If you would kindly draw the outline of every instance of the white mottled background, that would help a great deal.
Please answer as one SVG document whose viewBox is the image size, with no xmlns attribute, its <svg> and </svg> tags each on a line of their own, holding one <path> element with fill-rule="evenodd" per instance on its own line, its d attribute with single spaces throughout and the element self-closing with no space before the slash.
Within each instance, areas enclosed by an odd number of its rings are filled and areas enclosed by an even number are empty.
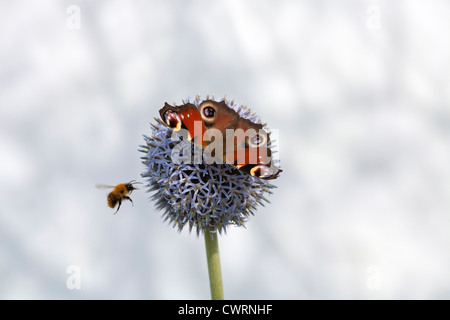
<svg viewBox="0 0 450 320">
<path fill-rule="evenodd" d="M 184 231 L 180 234 L 163 222 L 144 191 L 133 193 L 134 208 L 127 202 L 115 217 L 107 206 L 105 192 L 95 189 L 95 183 L 113 184 L 139 178 L 144 169 L 137 148 L 143 143 L 142 134 L 150 134 L 149 124 L 163 104 L 198 94 L 226 95 L 252 107 L 271 128 L 280 129 L 280 158 L 284 170 L 270 203 L 247 222 L 247 228 L 232 228 L 220 240 L 225 297 L 231 299 L 380 299 L 450 298 L 450 3 L 446 1 L 341 1 L 321 0 L 299 1 L 55 1 L 20 1 L 0 1 L 0 299 L 208 299 L 210 295 L 203 239 Z M 71 265 L 80 271 L 81 289 L 66 287 Z"/>
</svg>

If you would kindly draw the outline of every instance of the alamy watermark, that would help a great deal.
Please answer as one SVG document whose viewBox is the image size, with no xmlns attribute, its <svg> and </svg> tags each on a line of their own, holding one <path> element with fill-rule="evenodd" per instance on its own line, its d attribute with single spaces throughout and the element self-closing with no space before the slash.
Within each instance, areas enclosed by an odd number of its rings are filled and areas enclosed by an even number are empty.
<svg viewBox="0 0 450 320">
<path fill-rule="evenodd" d="M 367 268 L 367 273 L 368 275 L 366 283 L 367 288 L 371 290 L 377 290 L 381 289 L 382 285 L 382 278 L 381 267 L 377 265 L 372 265 Z"/>
<path fill-rule="evenodd" d="M 376 5 L 370 5 L 367 9 L 366 11 L 369 16 L 368 17 L 366 23 L 367 28 L 371 30 L 379 30 L 381 27 L 381 11 L 380 6 Z"/>
<path fill-rule="evenodd" d="M 79 6 L 75 5 L 71 5 L 67 7 L 66 12 L 68 16 L 66 20 L 66 27 L 70 30 L 80 30 L 81 28 L 81 10 Z"/>
<path fill-rule="evenodd" d="M 66 272 L 68 274 L 69 274 L 66 280 L 66 287 L 70 290 L 80 290 L 81 288 L 81 268 L 77 265 L 71 265 L 67 267 Z"/>
</svg>

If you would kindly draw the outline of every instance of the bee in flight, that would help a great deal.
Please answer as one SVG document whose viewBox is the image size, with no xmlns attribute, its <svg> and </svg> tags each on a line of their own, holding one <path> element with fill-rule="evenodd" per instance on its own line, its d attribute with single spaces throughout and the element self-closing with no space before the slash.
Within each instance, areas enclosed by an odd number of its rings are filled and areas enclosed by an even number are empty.
<svg viewBox="0 0 450 320">
<path fill-rule="evenodd" d="M 113 214 L 116 214 L 119 210 L 123 200 L 129 200 L 132 204 L 134 206 L 132 199 L 129 196 L 133 190 L 139 190 L 133 184 L 140 184 L 140 182 L 135 182 L 137 181 L 133 180 L 127 183 L 120 183 L 114 186 L 99 184 L 95 186 L 100 189 L 105 189 L 112 188 L 113 190 L 108 194 L 107 199 L 107 204 L 110 208 L 114 208 L 118 204 L 117 211 Z"/>
</svg>

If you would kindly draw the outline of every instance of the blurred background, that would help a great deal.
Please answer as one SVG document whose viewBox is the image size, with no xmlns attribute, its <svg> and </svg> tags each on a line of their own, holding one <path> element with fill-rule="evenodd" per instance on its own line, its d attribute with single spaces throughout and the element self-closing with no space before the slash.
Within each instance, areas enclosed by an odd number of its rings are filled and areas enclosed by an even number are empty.
<svg viewBox="0 0 450 320">
<path fill-rule="evenodd" d="M 97 183 L 115 184 L 139 178 L 144 169 L 137 149 L 164 103 L 215 92 L 217 98 L 225 95 L 251 107 L 273 129 L 280 129 L 280 157 L 283 174 L 274 182 L 278 187 L 269 198 L 272 204 L 260 208 L 244 228 L 231 227 L 219 240 L 226 299 L 450 299 L 450 26 L 448 1 L 337 1 L 325 0 L 295 1 L 138 1 L 0 1 L 0 299 L 210 299 L 204 240 L 185 230 L 181 233 L 166 224 L 143 190 L 133 193 L 134 208 L 127 201 L 116 216 L 106 205 L 106 191 L 94 189 Z"/>
</svg>

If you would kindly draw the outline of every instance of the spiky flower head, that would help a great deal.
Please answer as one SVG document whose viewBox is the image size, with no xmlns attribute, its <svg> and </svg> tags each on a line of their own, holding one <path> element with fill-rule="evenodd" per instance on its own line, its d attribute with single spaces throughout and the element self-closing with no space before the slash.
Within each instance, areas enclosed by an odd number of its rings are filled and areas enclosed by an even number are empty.
<svg viewBox="0 0 450 320">
<path fill-rule="evenodd" d="M 172 159 L 174 148 L 181 143 L 188 143 L 193 157 L 201 153 L 201 147 L 185 140 L 176 134 L 159 119 L 155 118 L 156 123 L 151 123 L 153 133 L 149 136 L 144 135 L 145 143 L 139 151 L 145 154 L 141 158 L 146 170 L 140 175 L 147 180 L 148 191 L 152 193 L 151 199 L 155 201 L 158 209 L 162 210 L 164 219 L 180 231 L 188 224 L 190 232 L 194 228 L 198 235 L 207 229 L 213 232 L 225 232 L 229 225 L 244 226 L 249 215 L 253 215 L 259 204 L 264 206 L 263 201 L 269 202 L 265 197 L 275 186 L 268 181 L 253 176 L 227 164 L 219 164 L 206 161 L 177 162 Z M 233 100 L 228 100 L 225 96 L 222 100 L 242 117 L 256 123 L 261 123 L 259 117 L 252 113 L 246 106 L 235 104 Z M 198 94 L 194 100 L 186 99 L 183 103 L 191 103 L 198 107 L 203 101 Z M 215 100 L 214 95 L 210 100 Z M 207 95 L 206 100 L 211 98 Z"/>
</svg>

